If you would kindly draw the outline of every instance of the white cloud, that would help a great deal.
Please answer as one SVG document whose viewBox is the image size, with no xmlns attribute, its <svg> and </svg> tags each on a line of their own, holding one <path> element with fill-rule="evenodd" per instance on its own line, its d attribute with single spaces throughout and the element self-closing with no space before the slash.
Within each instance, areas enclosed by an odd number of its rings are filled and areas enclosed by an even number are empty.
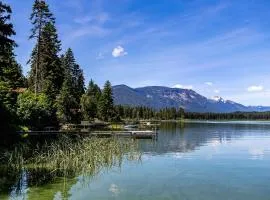
<svg viewBox="0 0 270 200">
<path fill-rule="evenodd" d="M 211 86 L 214 84 L 211 82 L 205 82 L 206 85 Z"/>
<path fill-rule="evenodd" d="M 216 94 L 220 93 L 220 90 L 216 90 L 218 89 L 214 90 L 214 93 L 218 93 Z"/>
<path fill-rule="evenodd" d="M 177 88 L 186 89 L 193 89 L 193 86 L 191 85 L 185 85 L 177 84 L 173 86 L 173 88 Z"/>
<path fill-rule="evenodd" d="M 128 52 L 126 52 L 124 48 L 122 46 L 118 46 L 114 48 L 112 52 L 112 56 L 116 58 L 117 57 L 119 57 L 124 56 L 128 54 Z"/>
<path fill-rule="evenodd" d="M 259 85 L 258 86 L 254 85 L 247 88 L 248 93 L 249 92 L 258 92 L 263 91 L 264 87 L 263 89 L 263 86 Z"/>
</svg>

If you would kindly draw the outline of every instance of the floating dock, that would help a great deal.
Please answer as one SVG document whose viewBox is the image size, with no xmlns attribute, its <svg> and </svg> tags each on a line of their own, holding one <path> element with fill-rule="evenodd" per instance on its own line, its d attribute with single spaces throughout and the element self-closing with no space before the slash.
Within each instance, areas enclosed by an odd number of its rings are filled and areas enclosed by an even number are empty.
<svg viewBox="0 0 270 200">
<path fill-rule="evenodd" d="M 133 130 L 131 131 L 86 131 L 88 132 L 80 131 L 38 131 L 20 132 L 17 133 L 21 134 L 28 134 L 28 136 L 44 136 L 48 135 L 56 136 L 61 134 L 78 136 L 93 137 L 124 137 L 138 139 L 156 139 L 157 137 L 157 131 L 153 131 L 147 130 L 144 131 L 140 130 Z"/>
</svg>

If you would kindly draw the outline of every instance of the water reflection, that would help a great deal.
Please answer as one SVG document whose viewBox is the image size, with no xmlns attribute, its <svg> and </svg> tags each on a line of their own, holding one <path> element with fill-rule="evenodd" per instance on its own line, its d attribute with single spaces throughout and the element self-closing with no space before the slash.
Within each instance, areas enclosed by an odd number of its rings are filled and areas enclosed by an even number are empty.
<svg viewBox="0 0 270 200">
<path fill-rule="evenodd" d="M 164 154 L 174 152 L 180 152 L 184 153 L 193 151 L 200 148 L 201 146 L 210 145 L 215 146 L 219 144 L 225 143 L 229 143 L 233 140 L 237 140 L 245 136 L 253 135 L 257 133 L 260 135 L 269 135 L 270 131 L 270 124 L 260 124 L 234 123 L 230 124 L 222 123 L 219 124 L 215 123 L 175 123 L 170 122 L 166 123 L 162 123 L 160 129 L 158 139 L 155 143 L 149 141 L 145 141 L 141 143 L 141 147 L 142 151 L 146 153 L 159 154 Z M 257 152 L 252 152 L 259 154 L 258 150 Z"/>
<path fill-rule="evenodd" d="M 68 190 L 78 181 L 74 178 L 68 178 L 64 177 L 62 178 L 58 177 L 56 173 L 52 173 L 51 171 L 41 170 L 28 170 L 24 169 L 21 171 L 2 169 L 0 172 L 0 199 L 33 199 L 54 199 L 55 195 L 58 196 L 60 195 L 62 197 L 59 199 L 68 199 L 69 195 Z M 10 194 L 7 196 L 5 195 Z"/>
<path fill-rule="evenodd" d="M 139 148 L 143 155 L 140 163 L 140 157 L 133 154 L 128 156 L 124 152 L 116 155 L 118 162 L 112 162 L 111 155 L 104 159 L 103 168 L 86 175 L 80 172 L 66 178 L 61 171 L 23 169 L 19 171 L 0 170 L 0 199 L 54 199 L 101 199 L 140 199 L 203 199 L 208 200 L 217 198 L 222 199 L 256 199 L 267 200 L 270 193 L 268 188 L 270 177 L 269 169 L 270 163 L 270 124 L 260 124 L 234 123 L 230 124 L 200 123 L 164 123 L 160 126 L 158 141 L 146 140 L 139 141 Z"/>
<path fill-rule="evenodd" d="M 26 141 L 21 144 L 14 145 L 14 149 L 3 149 L 0 172 L 0 199 L 29 199 L 68 199 L 70 195 L 69 191 L 73 185 L 79 182 L 82 187 L 87 186 L 91 179 L 101 172 L 115 167 L 120 168 L 122 164 L 123 160 L 140 160 L 140 155 L 136 150 L 136 141 L 127 140 L 84 138 L 73 139 L 69 137 L 62 137 L 58 139 L 42 141 Z"/>
</svg>

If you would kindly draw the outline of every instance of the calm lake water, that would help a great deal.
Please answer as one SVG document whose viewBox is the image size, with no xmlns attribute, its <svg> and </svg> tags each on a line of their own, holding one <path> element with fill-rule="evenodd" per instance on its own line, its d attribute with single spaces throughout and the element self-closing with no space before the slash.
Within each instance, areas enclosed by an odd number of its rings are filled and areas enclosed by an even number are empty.
<svg viewBox="0 0 270 200">
<path fill-rule="evenodd" d="M 93 177 L 78 177 L 74 179 L 59 179 L 49 184 L 28 187 L 27 176 L 23 172 L 21 175 L 21 181 L 17 184 L 21 185 L 22 190 L 18 192 L 14 189 L 10 189 L 8 194 L 4 193 L 0 194 L 0 199 L 37 199 L 41 200 L 46 199 L 62 199 L 63 196 L 76 200 L 85 199 L 96 199 L 100 200 L 115 199 L 127 200 L 144 199 L 152 200 L 165 199 L 190 200 L 226 200 L 230 199 L 235 200 L 270 200 L 270 124 L 261 122 L 251 123 L 236 122 L 230 123 L 205 123 L 198 122 L 194 123 L 165 123 L 160 127 L 158 141 L 144 140 L 139 141 L 139 148 L 142 153 L 142 157 L 140 161 L 133 161 L 125 160 L 120 167 L 115 167 L 99 173 Z"/>
</svg>

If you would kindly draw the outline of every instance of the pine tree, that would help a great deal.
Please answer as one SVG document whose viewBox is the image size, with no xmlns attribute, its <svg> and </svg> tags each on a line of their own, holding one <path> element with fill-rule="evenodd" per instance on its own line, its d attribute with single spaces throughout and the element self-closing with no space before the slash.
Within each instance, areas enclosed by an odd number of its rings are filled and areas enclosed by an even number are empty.
<svg viewBox="0 0 270 200">
<path fill-rule="evenodd" d="M 101 91 L 97 84 L 96 85 L 92 79 L 91 80 L 89 83 L 86 93 L 82 96 L 81 101 L 81 111 L 84 119 L 86 120 L 93 119 L 97 117 L 98 109 L 98 102 L 100 98 L 101 92 Z"/>
<path fill-rule="evenodd" d="M 49 97 L 52 99 L 55 99 L 61 88 L 63 82 L 64 76 L 63 68 L 62 68 L 60 59 L 58 56 L 59 51 L 61 50 L 60 46 L 61 46 L 57 33 L 55 26 L 51 23 L 47 23 L 44 28 L 42 32 L 41 40 L 42 60 L 41 65 L 43 69 L 42 71 L 43 79 L 44 79 L 42 84 L 43 92 Z"/>
<path fill-rule="evenodd" d="M 72 81 L 71 76 L 67 77 L 66 77 L 62 87 L 60 91 L 60 93 L 56 100 L 57 116 L 60 122 L 65 123 L 75 123 L 79 121 L 80 119 L 78 115 L 78 111 L 79 105 L 75 98 L 72 94 Z"/>
<path fill-rule="evenodd" d="M 9 5 L 3 4 L 0 0 L 0 81 L 2 81 L 6 83 L 12 89 L 23 86 L 24 80 L 22 73 L 21 66 L 16 62 L 14 52 L 14 48 L 17 46 L 15 42 L 15 41 L 9 38 L 16 34 L 13 28 L 13 25 L 9 22 L 11 17 L 12 11 Z"/>
<path fill-rule="evenodd" d="M 16 108 L 15 104 L 16 104 L 17 95 L 13 91 L 19 87 L 23 87 L 24 83 L 24 78 L 22 74 L 21 66 L 16 62 L 14 52 L 14 48 L 16 47 L 16 43 L 11 38 L 15 33 L 13 26 L 10 22 L 12 11 L 9 5 L 3 4 L 0 0 L 0 100 L 3 105 L 10 111 L 16 112 Z"/>
<path fill-rule="evenodd" d="M 101 94 L 101 90 L 97 84 L 96 85 L 92 79 L 91 79 L 88 86 L 86 93 L 88 96 L 92 96 L 96 98 L 97 100 L 99 99 Z"/>
<path fill-rule="evenodd" d="M 79 68 L 81 67 L 77 64 L 72 50 L 69 48 L 65 54 L 64 57 L 61 58 L 62 62 L 62 69 L 64 69 L 65 73 L 65 77 L 67 77 L 71 76 L 72 86 L 72 91 L 71 89 L 72 94 L 79 103 L 80 101 L 81 96 L 84 94 L 84 78 L 82 69 Z"/>
<path fill-rule="evenodd" d="M 63 82 L 64 76 L 63 67 L 62 69 L 61 61 L 58 55 L 61 49 L 61 44 L 58 38 L 57 31 L 53 23 L 50 22 L 46 24 L 42 30 L 40 38 L 40 44 L 38 45 L 33 49 L 31 57 L 29 62 L 31 63 L 31 69 L 28 81 L 29 82 L 29 86 L 32 91 L 39 92 L 43 92 L 48 95 L 51 99 L 55 99 L 61 88 Z M 39 63 L 39 68 L 37 72 L 37 62 Z M 37 51 L 38 47 L 39 45 L 39 54 Z"/>
<path fill-rule="evenodd" d="M 71 49 L 69 48 L 65 54 L 65 55 L 61 56 L 61 68 L 64 72 L 64 82 L 63 84 L 56 102 L 57 111 L 57 115 L 59 119 L 61 122 L 76 123 L 80 121 L 81 117 L 81 113 L 79 112 L 80 108 L 80 104 L 81 98 L 84 93 L 84 80 L 83 73 L 79 66 L 76 62 L 74 55 Z"/>
<path fill-rule="evenodd" d="M 74 83 L 75 87 L 76 95 L 77 100 L 80 100 L 81 96 L 85 93 L 84 82 L 84 77 L 83 72 L 79 65 L 77 64 L 76 63 L 74 72 L 75 78 L 75 85 Z"/>
<path fill-rule="evenodd" d="M 30 57 L 29 63 L 31 63 L 31 69 L 29 79 L 29 85 L 31 89 L 35 91 L 35 94 L 39 92 L 43 92 L 45 86 L 45 90 L 51 87 L 46 75 L 49 74 L 52 76 L 58 76 L 54 72 L 49 70 L 53 68 L 57 71 L 62 71 L 58 68 L 60 67 L 60 63 L 56 57 L 60 49 L 60 43 L 57 38 L 57 35 L 55 27 L 55 19 L 49 9 L 49 7 L 44 0 L 35 0 L 34 5 L 33 3 L 32 13 L 30 17 L 33 27 L 31 30 L 31 34 L 29 39 L 36 39 L 37 42 L 32 52 L 31 59 Z M 57 84 L 56 90 L 59 89 Z M 55 66 L 47 66 L 53 64 Z M 54 91 L 51 92 L 54 93 Z"/>
<path fill-rule="evenodd" d="M 13 25 L 9 22 L 10 20 L 12 11 L 9 5 L 3 4 L 0 0 L 0 78 L 3 77 L 3 69 L 10 65 L 11 58 L 15 55 L 13 55 L 13 50 L 16 45 L 16 43 L 11 39 L 9 38 L 14 35 L 15 35 L 15 30 L 14 32 Z"/>
<path fill-rule="evenodd" d="M 178 111 L 178 116 L 180 119 L 184 119 L 185 117 L 185 112 L 183 108 L 181 106 Z"/>
<path fill-rule="evenodd" d="M 99 116 L 101 119 L 106 121 L 111 120 L 114 118 L 115 113 L 114 108 L 113 97 L 111 83 L 108 81 L 107 80 L 105 84 L 99 102 L 98 110 L 99 108 Z"/>
</svg>

